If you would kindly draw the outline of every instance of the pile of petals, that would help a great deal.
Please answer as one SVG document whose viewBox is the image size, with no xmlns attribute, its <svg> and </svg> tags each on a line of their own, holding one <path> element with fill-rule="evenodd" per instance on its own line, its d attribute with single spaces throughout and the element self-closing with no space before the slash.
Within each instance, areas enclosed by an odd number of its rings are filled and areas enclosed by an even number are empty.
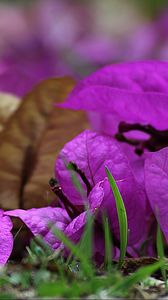
<svg viewBox="0 0 168 300">
<path fill-rule="evenodd" d="M 58 198 L 58 206 L 26 210 L 17 209 L 12 211 L 1 212 L 0 219 L 2 231 L 1 237 L 3 246 L 0 255 L 0 263 L 4 264 L 8 259 L 12 250 L 13 244 L 10 232 L 11 226 L 10 217 L 15 217 L 22 220 L 35 236 L 40 234 L 52 249 L 55 250 L 64 247 L 49 228 L 49 223 L 63 231 L 66 236 L 76 243 L 80 240 L 87 220 L 86 202 L 91 214 L 95 216 L 94 229 L 94 256 L 100 258 L 104 256 L 104 235 L 102 221 L 103 213 L 107 214 L 114 243 L 113 255 L 117 258 L 120 242 L 119 225 L 115 201 L 105 171 L 105 165 L 111 171 L 117 183 L 125 205 L 128 221 L 128 239 L 127 256 L 141 256 L 142 244 L 148 240 L 145 255 L 154 255 L 154 245 L 157 222 L 159 222 L 166 239 L 168 242 L 168 232 L 167 228 L 168 218 L 167 210 L 168 194 L 168 147 L 167 115 L 168 103 L 168 63 L 158 62 L 136 62 L 138 63 L 120 64 L 106 67 L 96 72 L 80 82 L 72 92 L 63 106 L 75 109 L 83 109 L 88 111 L 94 131 L 86 130 L 64 146 L 57 159 L 55 167 L 55 179 L 51 180 L 51 185 Z M 73 184 L 71 174 L 67 165 L 71 167 L 75 173 L 82 186 L 83 193 L 79 192 Z"/>
</svg>

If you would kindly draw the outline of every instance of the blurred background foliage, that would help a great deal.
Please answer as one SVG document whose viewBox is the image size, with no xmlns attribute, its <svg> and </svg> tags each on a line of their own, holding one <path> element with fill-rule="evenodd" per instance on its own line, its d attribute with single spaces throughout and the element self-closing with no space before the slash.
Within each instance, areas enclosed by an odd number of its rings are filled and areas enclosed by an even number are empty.
<svg viewBox="0 0 168 300">
<path fill-rule="evenodd" d="M 80 78 L 102 66 L 116 62 L 151 59 L 168 60 L 168 0 L 48 0 L 0 0 L 0 91 L 5 91 L 13 93 L 20 96 L 24 95 L 33 85 L 43 79 L 53 76 L 71 75 L 76 78 Z"/>
</svg>

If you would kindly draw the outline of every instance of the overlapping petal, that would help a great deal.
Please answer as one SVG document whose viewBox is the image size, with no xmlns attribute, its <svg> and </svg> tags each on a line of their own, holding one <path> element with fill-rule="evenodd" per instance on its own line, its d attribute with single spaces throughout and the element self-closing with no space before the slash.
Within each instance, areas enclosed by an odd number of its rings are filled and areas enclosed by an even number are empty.
<svg viewBox="0 0 168 300">
<path fill-rule="evenodd" d="M 62 150 L 59 155 L 56 163 L 55 172 L 61 186 L 66 194 L 73 203 L 79 204 L 83 204 L 82 199 L 72 183 L 70 173 L 67 169 L 65 162 L 75 162 L 77 165 L 84 173 L 92 187 L 106 176 L 105 171 L 105 167 L 107 164 L 116 180 L 120 180 L 124 178 L 131 178 L 132 174 L 129 165 L 129 163 L 126 157 L 119 147 L 110 137 L 101 135 L 91 131 L 87 130 L 80 134 L 71 141 L 66 144 Z M 83 183 L 83 188 L 86 189 L 86 187 Z"/>
<path fill-rule="evenodd" d="M 67 169 L 65 162 L 73 161 L 85 175 L 89 181 L 92 187 L 92 190 L 89 195 L 90 209 L 93 211 L 98 210 L 102 211 L 107 211 L 110 219 L 112 229 L 119 239 L 119 228 L 116 208 L 114 199 L 108 182 L 106 178 L 105 166 L 108 166 L 118 184 L 122 196 L 126 207 L 130 232 L 129 235 L 129 240 L 130 244 L 136 242 L 141 237 L 144 230 L 145 222 L 146 199 L 144 193 L 141 189 L 141 185 L 137 182 L 126 157 L 116 143 L 108 136 L 103 136 L 91 131 L 87 130 L 65 145 L 58 158 L 56 165 L 56 175 L 63 190 L 72 203 L 79 205 L 83 204 L 83 200 L 73 184 L 69 171 Z M 86 187 L 83 183 L 83 188 L 86 189 Z M 141 226 L 139 226 L 139 222 L 141 222 Z"/>
<path fill-rule="evenodd" d="M 94 112 L 92 125 L 94 129 L 101 129 L 100 132 L 116 134 L 119 122 L 123 121 L 131 123 L 135 123 L 148 124 L 152 125 L 156 128 L 162 130 L 167 128 L 168 91 L 168 62 L 150 61 L 146 62 L 139 62 L 120 64 L 114 64 L 103 68 L 92 74 L 78 84 L 63 106 L 74 109 L 82 109 L 90 112 Z M 95 117 L 99 120 L 95 122 Z M 92 122 L 92 115 L 90 115 L 91 119 Z"/>
<path fill-rule="evenodd" d="M 80 239 L 84 229 L 84 227 L 86 223 L 86 216 L 87 212 L 85 211 L 82 213 L 70 222 L 69 224 L 66 228 L 64 232 L 64 234 L 74 242 L 78 243 Z"/>
<path fill-rule="evenodd" d="M 147 158 L 145 164 L 145 182 L 147 194 L 150 202 L 150 204 L 157 219 L 159 223 L 167 241 L 168 243 L 168 148 L 165 148 L 155 153 L 150 153 Z"/>
<path fill-rule="evenodd" d="M 37 208 L 39 209 L 34 208 L 27 210 L 18 209 L 10 211 L 5 212 L 5 214 L 9 216 L 14 217 L 20 218 L 35 236 L 40 235 L 41 235 L 48 244 L 54 249 L 56 249 L 59 245 L 60 244 L 58 240 L 52 232 L 49 227 L 49 223 L 61 230 L 64 230 L 71 220 L 65 210 L 61 208 L 46 207 L 44 208 Z"/>
</svg>

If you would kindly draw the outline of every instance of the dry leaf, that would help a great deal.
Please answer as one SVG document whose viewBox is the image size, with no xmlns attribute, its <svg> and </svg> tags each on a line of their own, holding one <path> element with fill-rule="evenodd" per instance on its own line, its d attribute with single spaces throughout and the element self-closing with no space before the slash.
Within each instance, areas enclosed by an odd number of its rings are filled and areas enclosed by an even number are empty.
<svg viewBox="0 0 168 300">
<path fill-rule="evenodd" d="M 0 95 L 0 133 L 4 128 L 6 123 L 9 118 L 16 110 L 19 106 L 20 104 L 19 98 L 11 94 L 1 92 Z"/>
<path fill-rule="evenodd" d="M 44 206 L 48 204 L 54 200 L 55 196 L 50 190 L 48 183 L 49 179 L 53 176 L 54 166 L 55 161 L 57 155 L 66 142 L 70 140 L 76 135 L 85 129 L 88 125 L 84 112 L 78 112 L 55 108 L 50 118 L 49 124 L 42 138 L 37 155 L 37 162 L 31 178 L 25 188 L 24 197 L 24 208 L 39 207 Z"/>
<path fill-rule="evenodd" d="M 58 102 L 62 101 L 72 89 L 74 85 L 74 81 L 67 77 L 63 78 L 49 79 L 44 81 L 34 88 L 33 91 L 26 96 L 17 110 L 8 121 L 4 129 L 0 135 L 0 206 L 5 209 L 22 208 L 23 206 L 23 196 L 24 188 L 35 166 L 36 160 L 36 153 L 39 142 L 42 137 L 51 115 L 52 111 L 55 109 L 52 104 L 57 101 Z"/>
</svg>

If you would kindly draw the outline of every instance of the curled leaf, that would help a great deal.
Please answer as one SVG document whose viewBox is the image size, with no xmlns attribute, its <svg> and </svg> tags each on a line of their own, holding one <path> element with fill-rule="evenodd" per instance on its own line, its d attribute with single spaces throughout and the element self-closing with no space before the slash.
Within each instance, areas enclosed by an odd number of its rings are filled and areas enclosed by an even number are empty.
<svg viewBox="0 0 168 300">
<path fill-rule="evenodd" d="M 23 207 L 23 200 L 24 188 L 30 177 L 36 164 L 38 146 L 50 119 L 51 114 L 54 108 L 52 103 L 62 101 L 71 90 L 74 85 L 74 81 L 67 77 L 63 78 L 57 78 L 44 81 L 35 87 L 29 94 L 25 96 L 22 102 L 17 110 L 8 121 L 3 131 L 0 136 L 0 193 L 1 197 L 0 202 L 1 207 L 8 209 Z"/>
</svg>

